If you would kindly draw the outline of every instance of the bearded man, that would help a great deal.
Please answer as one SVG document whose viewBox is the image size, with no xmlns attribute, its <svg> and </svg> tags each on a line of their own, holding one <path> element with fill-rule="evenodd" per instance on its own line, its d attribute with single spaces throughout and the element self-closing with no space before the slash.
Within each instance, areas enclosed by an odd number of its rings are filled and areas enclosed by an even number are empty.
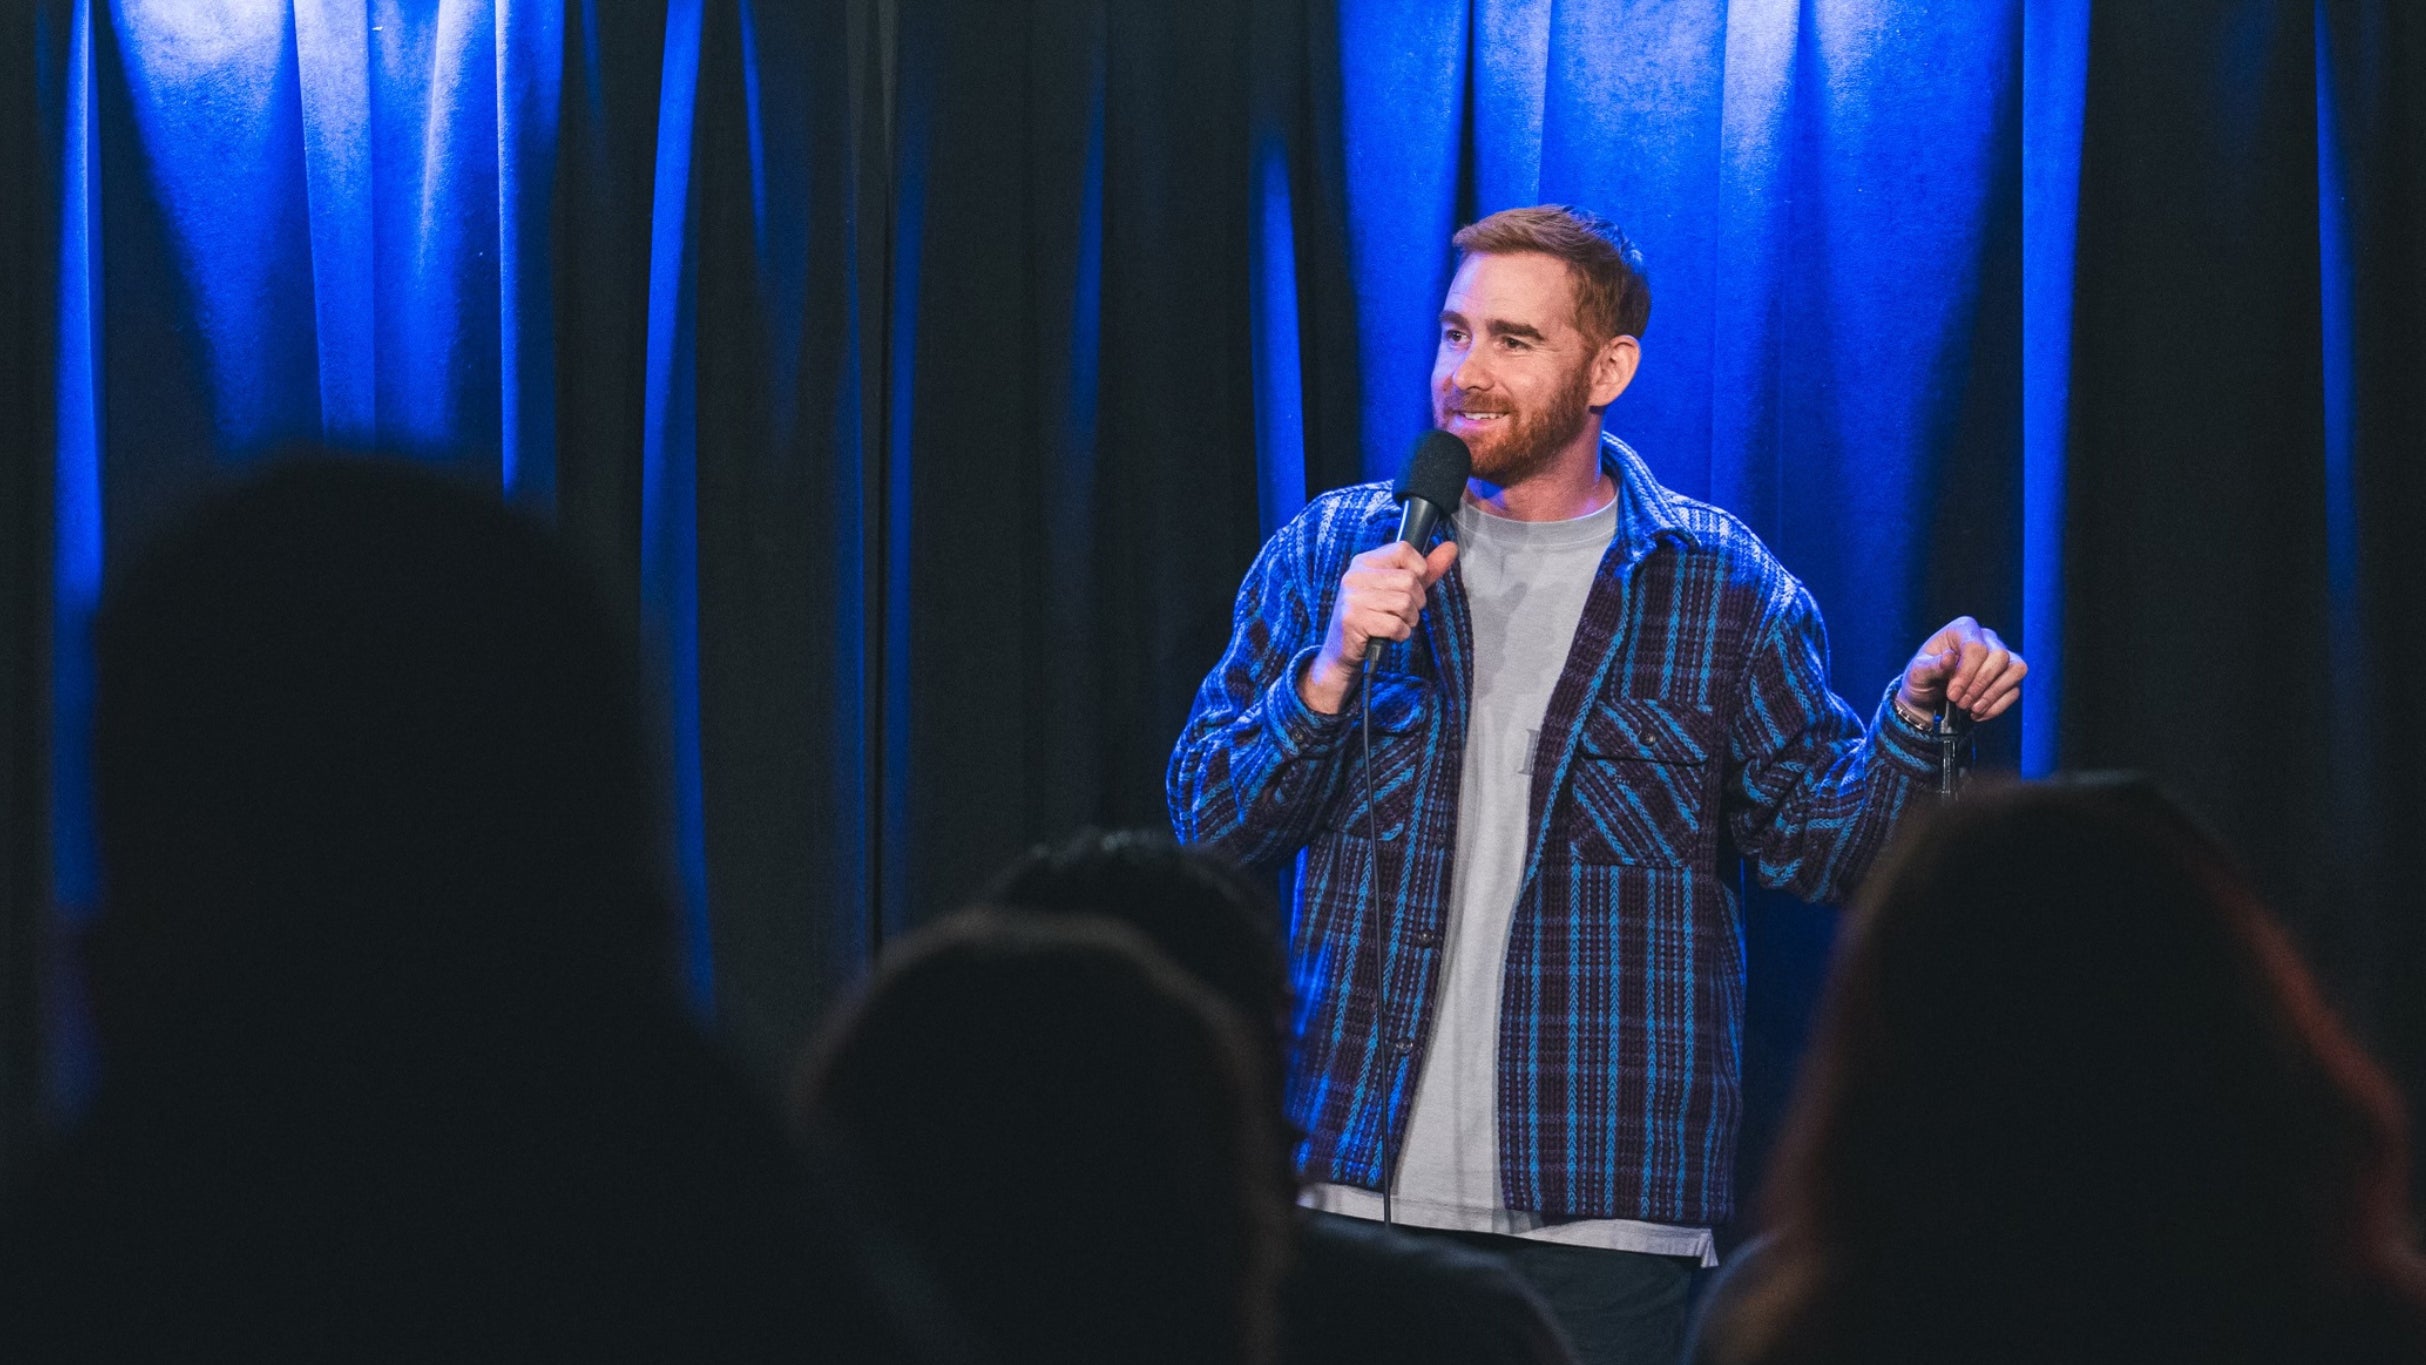
<svg viewBox="0 0 2426 1365">
<path fill-rule="evenodd" d="M 1340 1215 L 1381 1217 L 1386 1181 L 1399 1221 L 1498 1250 L 1543 1291 L 1586 1361 L 1674 1361 L 1695 1269 L 1714 1263 L 1711 1228 L 1731 1215 L 1745 967 L 1734 866 L 1811 900 L 1842 900 L 1877 855 L 1900 816 L 1935 789 L 1952 721 L 1993 719 L 2015 703 L 2026 663 L 1968 616 L 1931 635 L 1882 697 L 1868 726 L 1829 688 L 1824 624 L 1805 588 L 1729 513 L 1667 491 L 1601 420 L 1635 375 L 1651 299 L 1638 252 L 1604 220 L 1569 208 L 1537 207 L 1495 213 L 1454 235 L 1459 261 L 1441 316 L 1433 383 L 1435 424 L 1466 441 L 1475 459 L 1463 502 L 1429 552 L 1391 540 L 1397 516 L 1387 484 L 1364 484 L 1321 495 L 1265 545 L 1240 591 L 1231 643 L 1201 688 L 1167 774 L 1176 833 L 1258 868 L 1300 861 L 1291 937 L 1302 1026 L 1288 1097 L 1313 1204 Z M 1369 720 L 1374 839 L 1370 839 L 1358 731 Z"/>
</svg>

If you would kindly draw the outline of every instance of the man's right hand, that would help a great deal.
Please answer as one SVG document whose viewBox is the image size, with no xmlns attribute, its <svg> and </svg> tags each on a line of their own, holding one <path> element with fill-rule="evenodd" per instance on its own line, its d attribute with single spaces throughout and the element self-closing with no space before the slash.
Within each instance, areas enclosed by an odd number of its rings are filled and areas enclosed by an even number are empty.
<svg viewBox="0 0 2426 1365">
<path fill-rule="evenodd" d="M 1410 639 L 1426 602 L 1426 592 L 1456 560 L 1457 543 L 1445 540 L 1426 557 L 1402 540 L 1357 555 L 1342 578 L 1324 643 L 1296 686 L 1307 707 L 1321 714 L 1337 714 L 1344 706 L 1372 642 Z"/>
</svg>

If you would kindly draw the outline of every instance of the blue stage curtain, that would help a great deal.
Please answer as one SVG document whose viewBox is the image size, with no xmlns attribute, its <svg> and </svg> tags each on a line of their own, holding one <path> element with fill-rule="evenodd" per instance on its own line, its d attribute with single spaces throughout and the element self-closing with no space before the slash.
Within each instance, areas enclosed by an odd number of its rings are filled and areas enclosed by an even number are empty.
<svg viewBox="0 0 2426 1365">
<path fill-rule="evenodd" d="M 44 131 L 41 236 L 57 269 L 44 327 L 46 476 L 25 522 L 43 530 L 48 675 L 27 710 L 49 702 L 32 754 L 47 755 L 48 884 L 21 887 L 15 906 L 55 904 L 70 926 L 100 904 L 82 761 L 89 686 L 80 639 L 108 564 L 203 482 L 294 445 L 399 452 L 459 467 L 561 527 L 628 595 L 663 681 L 676 869 L 691 998 L 770 1070 L 781 1068 L 816 1012 L 868 959 L 871 849 L 867 565 L 861 281 L 882 249 L 854 235 L 862 166 L 852 136 L 878 92 L 866 70 L 872 26 L 845 8 L 726 0 L 441 0 L 59 0 L 34 12 L 28 85 Z M 53 970 L 49 1091 L 71 1109 L 88 1081 L 68 971 Z"/>
<path fill-rule="evenodd" d="M 2167 8 L 2075 0 L 1465 0 L 1254 0 L 1171 6 L 1100 0 L 40 0 L 6 33 L 4 172 L 33 191 L 0 205 L 8 319 L 0 381 L 10 831 L 5 1098 L 30 1096 L 34 936 L 48 906 L 98 903 L 84 806 L 82 626 L 108 563 L 194 482 L 295 440 L 404 449 L 464 464 L 563 528 L 625 593 L 658 656 L 692 997 L 771 1069 L 883 937 L 959 904 L 1004 857 L 1079 821 L 1159 822 L 1162 762 L 1255 546 L 1317 490 L 1393 471 L 1421 425 L 1452 228 L 1504 205 L 1566 200 L 1624 223 L 1648 257 L 1656 301 L 1638 382 L 1607 418 L 1672 485 L 1741 514 L 1811 586 L 1833 626 L 1835 682 L 1865 708 L 1924 633 L 1960 610 L 1991 620 L 2035 662 L 2027 705 L 1982 741 L 1991 767 L 2138 765 L 2171 782 L 2243 846 L 2360 1016 L 2417 1071 L 2426 1006 L 2387 985 L 2426 964 L 2426 930 L 2404 911 L 2420 732 L 2395 707 L 2420 652 L 2420 303 L 2426 25 L 2396 0 L 2207 0 Z M 1832 922 L 1827 912 L 1754 900 L 1750 1143 L 1775 1111 Z"/>
</svg>

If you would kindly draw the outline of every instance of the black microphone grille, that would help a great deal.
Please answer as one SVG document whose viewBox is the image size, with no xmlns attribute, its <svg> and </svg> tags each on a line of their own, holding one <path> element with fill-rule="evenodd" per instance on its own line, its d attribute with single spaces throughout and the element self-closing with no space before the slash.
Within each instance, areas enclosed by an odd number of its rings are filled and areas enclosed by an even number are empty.
<svg viewBox="0 0 2426 1365">
<path fill-rule="evenodd" d="M 1466 442 L 1449 432 L 1436 429 L 1425 432 L 1417 443 L 1404 471 L 1394 487 L 1394 498 L 1402 503 L 1411 498 L 1422 498 L 1446 514 L 1458 506 L 1471 471 L 1472 457 Z"/>
</svg>

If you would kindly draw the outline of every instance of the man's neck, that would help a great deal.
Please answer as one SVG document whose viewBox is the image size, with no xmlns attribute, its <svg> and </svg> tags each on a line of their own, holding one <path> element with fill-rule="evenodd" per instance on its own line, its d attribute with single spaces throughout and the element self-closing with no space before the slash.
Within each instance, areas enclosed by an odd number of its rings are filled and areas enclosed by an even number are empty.
<svg viewBox="0 0 2426 1365">
<path fill-rule="evenodd" d="M 1551 521 L 1568 520 L 1588 515 L 1607 505 L 1616 495 L 1615 483 L 1601 468 L 1599 458 L 1600 433 L 1596 421 L 1590 430 L 1571 442 L 1539 471 L 1511 485 L 1497 485 L 1479 477 L 1468 480 L 1467 498 L 1497 516 L 1517 521 Z"/>
</svg>

